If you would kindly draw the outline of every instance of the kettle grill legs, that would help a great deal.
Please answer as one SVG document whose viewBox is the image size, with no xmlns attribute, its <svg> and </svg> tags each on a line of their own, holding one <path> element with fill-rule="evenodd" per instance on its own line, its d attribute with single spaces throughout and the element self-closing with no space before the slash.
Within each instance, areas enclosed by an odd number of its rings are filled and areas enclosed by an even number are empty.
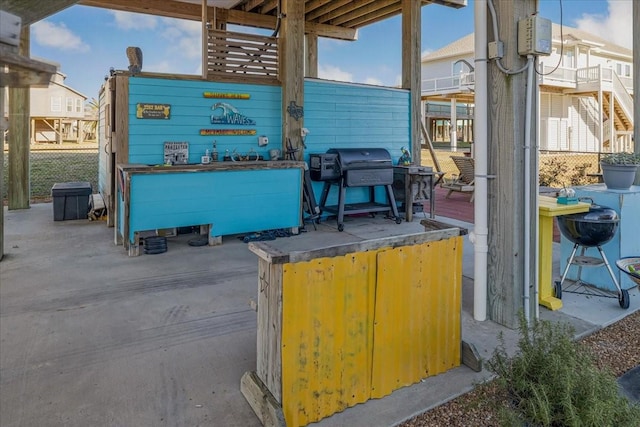
<svg viewBox="0 0 640 427">
<path fill-rule="evenodd" d="M 582 246 L 580 256 L 576 257 L 576 252 L 579 245 L 575 243 L 572 251 L 562 275 L 561 280 L 555 282 L 555 297 L 561 300 L 563 291 L 563 284 L 566 278 L 569 268 L 573 265 L 578 266 L 578 273 L 576 282 L 566 288 L 563 292 L 613 298 L 617 297 L 620 307 L 624 309 L 629 308 L 630 301 L 628 291 L 621 288 L 612 270 L 605 253 L 599 245 L 597 247 L 601 260 L 594 257 L 583 256 L 587 247 Z M 581 276 L 582 267 L 595 267 L 603 265 L 606 267 L 613 282 L 617 290 L 617 295 L 613 296 L 610 292 L 598 289 L 582 281 Z"/>
</svg>

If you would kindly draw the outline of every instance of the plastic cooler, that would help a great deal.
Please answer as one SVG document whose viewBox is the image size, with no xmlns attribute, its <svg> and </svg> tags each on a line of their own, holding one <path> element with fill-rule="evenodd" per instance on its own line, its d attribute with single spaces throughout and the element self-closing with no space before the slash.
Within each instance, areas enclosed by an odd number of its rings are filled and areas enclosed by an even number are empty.
<svg viewBox="0 0 640 427">
<path fill-rule="evenodd" d="M 53 199 L 53 209 L 54 221 L 84 219 L 88 219 L 89 201 L 89 197 L 93 191 L 89 182 L 69 182 L 67 183 L 55 183 L 51 191 Z"/>
</svg>

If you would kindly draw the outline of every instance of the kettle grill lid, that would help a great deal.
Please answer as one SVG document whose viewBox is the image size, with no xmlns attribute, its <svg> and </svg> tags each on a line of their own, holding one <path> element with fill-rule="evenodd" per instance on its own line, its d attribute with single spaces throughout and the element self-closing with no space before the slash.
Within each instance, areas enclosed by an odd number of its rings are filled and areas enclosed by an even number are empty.
<svg viewBox="0 0 640 427">
<path fill-rule="evenodd" d="M 610 207 L 602 206 L 592 203 L 588 212 L 579 213 L 568 215 L 565 218 L 569 220 L 576 221 L 584 222 L 603 223 L 615 223 L 619 222 L 619 217 L 616 211 Z"/>
</svg>

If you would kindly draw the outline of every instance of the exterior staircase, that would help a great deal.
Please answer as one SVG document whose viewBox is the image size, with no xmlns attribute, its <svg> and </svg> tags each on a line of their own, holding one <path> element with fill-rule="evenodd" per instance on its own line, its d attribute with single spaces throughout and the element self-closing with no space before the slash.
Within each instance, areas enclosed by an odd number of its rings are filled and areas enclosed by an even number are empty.
<svg viewBox="0 0 640 427">
<path fill-rule="evenodd" d="M 618 135 L 631 135 L 634 127 L 634 111 L 633 98 L 618 76 L 612 69 L 597 66 L 578 70 L 576 76 L 576 88 L 570 92 L 575 93 L 589 94 L 597 100 L 601 91 L 602 93 L 602 108 L 607 118 L 603 124 L 605 133 L 603 139 L 605 144 L 610 143 L 611 137 L 614 132 Z M 611 107 L 613 102 L 613 115 Z"/>
</svg>

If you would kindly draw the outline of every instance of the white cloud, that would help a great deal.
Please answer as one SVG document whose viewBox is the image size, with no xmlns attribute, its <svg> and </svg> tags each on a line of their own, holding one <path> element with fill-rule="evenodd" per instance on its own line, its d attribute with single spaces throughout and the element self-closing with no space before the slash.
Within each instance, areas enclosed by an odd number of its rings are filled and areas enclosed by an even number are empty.
<svg viewBox="0 0 640 427">
<path fill-rule="evenodd" d="M 346 71 L 344 71 L 337 67 L 329 65 L 319 65 L 318 70 L 318 77 L 321 78 L 331 80 L 350 82 L 353 82 L 353 75 Z"/>
<path fill-rule="evenodd" d="M 632 0 L 608 0 L 608 16 L 585 14 L 580 18 L 576 20 L 576 28 L 590 32 L 625 48 L 632 49 Z"/>
<path fill-rule="evenodd" d="M 364 83 L 368 84 L 373 85 L 383 86 L 383 82 L 377 78 L 373 77 L 369 77 L 365 79 Z"/>
<path fill-rule="evenodd" d="M 201 35 L 202 24 L 197 21 L 193 21 L 178 19 L 174 19 L 166 18 L 162 20 L 162 25 L 165 25 L 167 27 L 173 28 L 182 33 L 194 35 Z"/>
<path fill-rule="evenodd" d="M 114 17 L 117 28 L 124 30 L 144 30 L 156 28 L 158 20 L 155 16 L 128 12 L 114 11 L 110 11 Z"/>
<path fill-rule="evenodd" d="M 47 21 L 42 21 L 36 23 L 31 26 L 31 32 L 35 42 L 43 46 L 54 48 L 65 51 L 73 51 L 83 53 L 88 52 L 91 47 L 82 41 L 81 37 L 75 34 L 62 23 L 57 24 Z"/>
<path fill-rule="evenodd" d="M 193 59 L 200 59 L 202 54 L 202 41 L 201 32 L 202 28 L 200 22 L 172 19 L 164 19 L 162 23 L 164 27 L 162 33 L 162 37 L 170 41 L 168 44 L 169 50 L 173 55 L 179 55 L 186 58 Z"/>
</svg>

